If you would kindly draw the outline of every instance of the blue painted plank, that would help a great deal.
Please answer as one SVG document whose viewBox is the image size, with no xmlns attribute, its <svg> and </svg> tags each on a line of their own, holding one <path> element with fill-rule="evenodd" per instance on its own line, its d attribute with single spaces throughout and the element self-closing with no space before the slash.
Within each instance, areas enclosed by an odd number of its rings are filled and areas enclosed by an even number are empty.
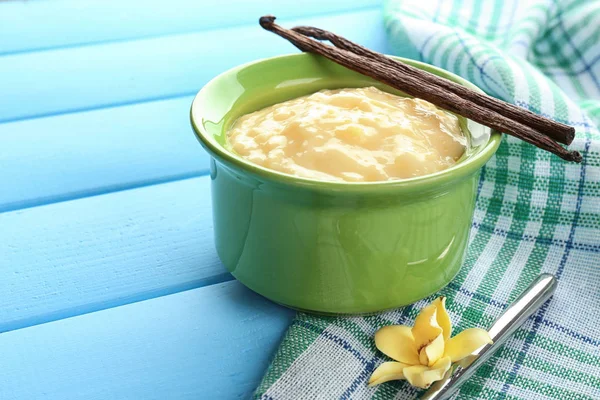
<svg viewBox="0 0 600 400">
<path fill-rule="evenodd" d="M 210 176 L 185 180 L 0 214 L 0 332 L 7 331 L 172 293 L 232 279 L 222 266 L 214 249 L 211 207 L 209 191 Z"/>
<path fill-rule="evenodd" d="M 368 7 L 379 7 L 381 0 L 325 0 L 281 0 L 274 2 L 270 0 L 227 0 L 171 0 L 167 2 L 160 0 L 137 0 L 117 1 L 95 0 L 36 0 L 0 2 L 0 37 L 7 39 L 0 41 L 0 54 L 100 42 L 122 40 L 235 26 L 254 23 L 260 15 L 273 14 L 288 18 L 298 18 L 304 16 L 338 13 Z"/>
<path fill-rule="evenodd" d="M 235 281 L 207 287 L 11 332 L 0 334 L 0 397 L 4 400 L 26 400 L 33 399 L 64 400 L 187 399 L 247 399 L 257 385 L 294 313 L 255 295 Z"/>
<path fill-rule="evenodd" d="M 0 192 L 0 212 L 142 186 L 169 180 L 201 175 L 208 173 L 208 156 L 197 141 L 189 124 L 189 109 L 193 97 L 188 96 L 181 98 L 44 118 L 0 124 L 0 174 L 3 188 Z"/>
<path fill-rule="evenodd" d="M 261 29 L 257 23 L 250 26 L 232 29 L 218 30 L 125 42 L 13 55 L 0 57 L 0 76 L 12 78 L 0 80 L 0 122 L 65 113 L 193 94 L 215 75 L 236 65 L 263 57 L 296 52 L 295 47 L 278 37 Z M 301 23 L 314 25 L 333 30 L 371 48 L 381 51 L 386 49 L 384 32 L 379 9 L 341 15 L 281 22 L 290 25 Z"/>
</svg>

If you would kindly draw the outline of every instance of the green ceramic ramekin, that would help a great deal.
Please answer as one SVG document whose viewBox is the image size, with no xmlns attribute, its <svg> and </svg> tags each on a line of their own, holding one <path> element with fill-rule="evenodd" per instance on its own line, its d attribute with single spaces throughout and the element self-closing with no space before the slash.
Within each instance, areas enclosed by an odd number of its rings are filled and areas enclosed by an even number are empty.
<svg viewBox="0 0 600 400">
<path fill-rule="evenodd" d="M 197 94 L 191 109 L 192 125 L 201 143 L 211 156 L 212 197 L 215 239 L 218 255 L 227 269 L 246 286 L 271 300 L 290 307 L 320 313 L 369 313 L 410 304 L 439 290 L 455 276 L 463 261 L 473 214 L 480 169 L 496 150 L 500 142 L 500 135 L 470 121 L 463 121 L 464 129 L 486 138 L 480 144 L 474 143 L 466 155 L 452 168 L 427 176 L 398 181 L 367 183 L 337 183 L 318 181 L 287 175 L 252 164 L 230 151 L 226 144 L 226 131 L 239 116 L 279 102 L 328 88 L 375 86 L 394 93 L 399 92 L 318 56 L 306 53 L 265 59 L 234 68 L 214 78 Z M 412 60 L 400 60 L 476 90 L 474 85 L 444 70 Z"/>
</svg>

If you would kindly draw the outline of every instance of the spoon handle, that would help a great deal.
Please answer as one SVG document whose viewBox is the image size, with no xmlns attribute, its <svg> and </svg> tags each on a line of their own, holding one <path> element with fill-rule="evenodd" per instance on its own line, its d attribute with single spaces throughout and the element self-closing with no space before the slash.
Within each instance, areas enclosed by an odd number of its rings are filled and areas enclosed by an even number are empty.
<svg viewBox="0 0 600 400">
<path fill-rule="evenodd" d="M 502 314 L 494 323 L 488 331 L 494 343 L 482 346 L 470 356 L 452 365 L 442 380 L 435 382 L 421 398 L 421 400 L 442 400 L 450 398 L 459 388 L 462 384 L 474 374 L 476 370 L 491 357 L 525 320 L 535 313 L 538 308 L 552 296 L 556 289 L 557 281 L 553 275 L 544 273 L 538 276 L 531 284 Z"/>
</svg>

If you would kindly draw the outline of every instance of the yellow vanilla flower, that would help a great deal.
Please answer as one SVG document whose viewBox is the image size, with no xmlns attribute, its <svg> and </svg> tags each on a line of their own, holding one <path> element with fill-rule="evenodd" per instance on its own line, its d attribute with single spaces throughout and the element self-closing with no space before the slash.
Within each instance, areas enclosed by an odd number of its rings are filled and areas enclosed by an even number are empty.
<svg viewBox="0 0 600 400">
<path fill-rule="evenodd" d="M 401 325 L 393 325 L 384 327 L 378 330 L 375 335 L 375 344 L 380 351 L 396 361 L 385 362 L 376 369 L 369 380 L 371 386 L 392 380 L 405 379 L 413 386 L 421 388 L 427 388 L 434 382 L 441 379 L 453 363 L 466 357 L 482 346 L 492 342 L 488 332 L 482 329 L 476 328 L 468 329 L 451 338 L 452 325 L 445 307 L 445 297 L 440 297 L 423 309 L 417 317 L 412 328 Z"/>
</svg>

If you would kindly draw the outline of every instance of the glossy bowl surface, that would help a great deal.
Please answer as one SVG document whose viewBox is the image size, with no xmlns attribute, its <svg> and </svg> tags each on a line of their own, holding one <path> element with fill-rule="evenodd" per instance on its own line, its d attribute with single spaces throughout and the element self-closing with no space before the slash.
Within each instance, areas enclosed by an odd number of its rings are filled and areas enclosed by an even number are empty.
<svg viewBox="0 0 600 400">
<path fill-rule="evenodd" d="M 398 181 L 359 183 L 324 182 L 292 176 L 258 166 L 243 159 L 228 149 L 226 131 L 239 116 L 273 104 L 328 88 L 375 86 L 393 93 L 402 93 L 315 55 L 297 54 L 264 59 L 232 69 L 211 80 L 196 96 L 191 109 L 192 124 L 201 143 L 211 155 L 212 194 L 215 241 L 218 254 L 224 265 L 237 279 L 254 291 L 278 303 L 299 309 L 323 313 L 369 313 L 410 304 L 439 290 L 457 274 L 464 257 L 473 214 L 480 168 L 496 152 L 501 135 L 471 121 L 460 120 L 472 143 L 471 148 L 455 166 L 431 175 Z M 474 85 L 444 70 L 412 60 L 398 59 L 476 90 Z"/>
</svg>

